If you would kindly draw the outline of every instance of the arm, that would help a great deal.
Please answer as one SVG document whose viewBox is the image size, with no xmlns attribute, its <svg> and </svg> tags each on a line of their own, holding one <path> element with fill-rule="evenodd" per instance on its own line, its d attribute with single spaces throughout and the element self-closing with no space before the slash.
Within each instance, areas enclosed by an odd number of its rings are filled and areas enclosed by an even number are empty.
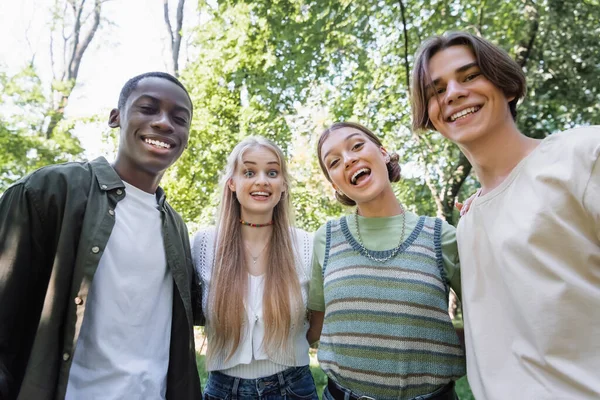
<svg viewBox="0 0 600 400">
<path fill-rule="evenodd" d="M 590 216 L 590 220 L 594 227 L 595 232 L 599 242 L 600 242 L 600 157 L 598 157 L 594 164 L 583 195 L 582 202 L 585 209 Z"/>
<path fill-rule="evenodd" d="M 0 199 L 0 305 L 0 376 L 0 398 L 14 398 L 25 370 L 30 350 L 23 347 L 30 344 L 31 335 L 26 332 L 32 318 L 38 318 L 43 295 L 34 292 L 44 274 L 35 268 L 44 266 L 39 264 L 44 255 L 43 235 L 41 224 L 42 219 L 38 213 L 40 205 L 32 194 L 28 192 L 22 182 L 8 189 Z"/>
<path fill-rule="evenodd" d="M 462 300 L 460 268 L 460 263 L 456 238 L 456 228 L 443 221 L 442 228 L 441 242 L 442 246 L 442 258 L 443 258 L 446 275 L 450 283 L 450 286 L 454 291 L 461 302 Z"/>
<path fill-rule="evenodd" d="M 322 227 L 315 233 L 313 245 L 312 270 L 308 303 L 308 309 L 310 310 L 309 327 L 307 334 L 307 340 L 311 345 L 319 340 L 323 324 L 325 307 L 322 265 L 325 254 L 325 229 Z"/>
<path fill-rule="evenodd" d="M 324 312 L 320 311 L 315 311 L 311 310 L 309 320 L 309 328 L 307 334 L 307 341 L 311 346 L 320 340 L 321 333 L 324 319 Z"/>
<path fill-rule="evenodd" d="M 194 304 L 195 312 L 202 317 L 197 321 L 195 317 L 195 325 L 204 326 L 206 323 L 206 314 L 207 310 L 203 310 L 203 291 L 209 290 L 207 286 L 208 282 L 204 279 L 205 275 L 203 272 L 207 267 L 207 257 L 209 257 L 208 252 L 213 250 L 208 248 L 208 237 L 211 233 L 207 230 L 201 230 L 195 234 L 191 242 L 191 252 L 193 264 L 194 281 L 193 284 L 195 288 L 194 292 Z"/>
</svg>

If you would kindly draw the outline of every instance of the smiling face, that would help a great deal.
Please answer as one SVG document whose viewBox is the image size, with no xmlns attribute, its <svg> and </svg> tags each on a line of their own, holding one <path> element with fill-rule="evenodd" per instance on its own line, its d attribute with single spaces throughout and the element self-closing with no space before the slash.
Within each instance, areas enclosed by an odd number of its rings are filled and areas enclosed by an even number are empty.
<svg viewBox="0 0 600 400">
<path fill-rule="evenodd" d="M 235 193 L 241 208 L 241 218 L 252 223 L 264 223 L 270 221 L 273 217 L 273 210 L 280 201 L 282 194 L 286 189 L 286 184 L 281 169 L 281 162 L 276 154 L 268 148 L 260 146 L 249 148 L 244 152 L 232 178 L 228 182 L 229 189 Z"/>
<path fill-rule="evenodd" d="M 115 109 L 110 112 L 109 126 L 115 128 L 120 126 L 120 141 L 117 157 L 114 166 L 118 174 L 126 181 L 144 190 L 148 180 L 154 180 L 157 184 L 166 169 L 170 166 L 180 157 L 188 142 L 192 107 L 189 98 L 183 89 L 166 79 L 155 77 L 148 77 L 139 81 L 136 87 L 131 93 L 122 110 Z"/>
<path fill-rule="evenodd" d="M 460 145 L 467 145 L 489 133 L 502 131 L 507 125 L 513 125 L 513 121 L 508 104 L 514 97 L 509 98 L 483 75 L 473 53 L 469 47 L 464 45 L 455 45 L 442 50 L 433 55 L 429 61 L 429 73 L 433 83 L 427 90 L 427 104 L 428 114 L 432 124 L 442 135 Z"/>
<path fill-rule="evenodd" d="M 339 190 L 358 204 L 369 202 L 375 199 L 385 190 L 392 191 L 385 160 L 387 153 L 383 148 L 374 142 L 361 130 L 353 127 L 343 127 L 332 131 L 322 143 L 320 151 L 322 164 L 326 171 L 335 190 Z"/>
</svg>

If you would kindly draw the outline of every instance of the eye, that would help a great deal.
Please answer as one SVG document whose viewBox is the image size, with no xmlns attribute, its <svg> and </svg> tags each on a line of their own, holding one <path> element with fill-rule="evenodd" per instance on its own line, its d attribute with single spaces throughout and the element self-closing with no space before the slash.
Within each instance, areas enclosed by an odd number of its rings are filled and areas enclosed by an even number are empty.
<svg viewBox="0 0 600 400">
<path fill-rule="evenodd" d="M 250 178 L 254 176 L 254 172 L 251 170 L 247 170 L 244 172 L 244 176 L 247 178 Z"/>
<path fill-rule="evenodd" d="M 178 117 L 174 117 L 174 121 L 178 124 L 180 125 L 187 126 L 188 122 L 186 118 Z"/>
<path fill-rule="evenodd" d="M 446 89 L 443 87 L 439 87 L 435 89 L 436 94 L 440 94 L 444 93 Z"/>
<path fill-rule="evenodd" d="M 276 178 L 278 175 L 280 173 L 276 170 L 270 170 L 267 174 L 269 178 Z"/>
<path fill-rule="evenodd" d="M 334 160 L 330 161 L 328 167 L 331 168 L 332 168 L 337 165 L 339 160 L 337 159 L 332 159 Z"/>
<path fill-rule="evenodd" d="M 358 142 L 352 146 L 352 150 L 358 150 L 362 148 L 364 144 L 364 142 Z"/>
<path fill-rule="evenodd" d="M 140 105 L 140 109 L 143 114 L 152 114 L 156 112 L 156 111 L 155 107 L 146 105 L 142 105 L 141 107 Z"/>
<path fill-rule="evenodd" d="M 479 72 L 475 72 L 477 73 L 472 73 L 466 76 L 465 81 L 466 82 L 470 81 L 476 78 L 482 74 Z"/>
</svg>

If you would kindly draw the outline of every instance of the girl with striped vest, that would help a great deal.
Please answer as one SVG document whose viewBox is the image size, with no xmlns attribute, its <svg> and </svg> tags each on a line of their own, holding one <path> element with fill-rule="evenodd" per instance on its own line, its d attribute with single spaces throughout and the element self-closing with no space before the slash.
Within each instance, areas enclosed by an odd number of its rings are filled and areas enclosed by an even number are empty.
<svg viewBox="0 0 600 400">
<path fill-rule="evenodd" d="M 321 168 L 335 190 L 336 197 L 343 205 L 356 206 L 356 212 L 326 223 L 315 234 L 312 280 L 310 285 L 309 308 L 312 312 L 308 339 L 312 343 L 320 338 L 318 357 L 321 366 L 329 378 L 323 397 L 328 400 L 387 399 L 420 399 L 453 400 L 457 398 L 454 389 L 454 381 L 466 374 L 463 349 L 448 314 L 448 295 L 451 287 L 460 297 L 460 272 L 454 228 L 441 220 L 417 215 L 406 210 L 394 194 L 391 183 L 400 180 L 399 155 L 388 153 L 374 133 L 357 123 L 341 122 L 333 125 L 321 134 L 318 144 L 318 155 Z"/>
</svg>

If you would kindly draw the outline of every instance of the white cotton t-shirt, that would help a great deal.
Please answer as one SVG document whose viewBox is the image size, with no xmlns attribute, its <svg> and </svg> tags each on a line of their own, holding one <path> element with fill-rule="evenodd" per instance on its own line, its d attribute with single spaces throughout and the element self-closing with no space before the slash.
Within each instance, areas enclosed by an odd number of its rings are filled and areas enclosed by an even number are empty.
<svg viewBox="0 0 600 400">
<path fill-rule="evenodd" d="M 173 279 L 167 267 L 161 226 L 162 220 L 155 196 L 126 183 L 126 196 L 118 204 L 115 210 L 115 224 L 91 284 L 84 317 L 69 376 L 66 399 L 165 399 L 171 332 L 173 293 Z"/>
<path fill-rule="evenodd" d="M 475 199 L 466 215 L 459 222 L 457 234 L 461 267 L 468 379 L 473 393 L 478 400 L 495 399 L 519 399 L 552 400 L 600 399 L 600 127 L 586 127 L 551 135 L 517 165 L 502 184 L 487 194 Z"/>
</svg>

